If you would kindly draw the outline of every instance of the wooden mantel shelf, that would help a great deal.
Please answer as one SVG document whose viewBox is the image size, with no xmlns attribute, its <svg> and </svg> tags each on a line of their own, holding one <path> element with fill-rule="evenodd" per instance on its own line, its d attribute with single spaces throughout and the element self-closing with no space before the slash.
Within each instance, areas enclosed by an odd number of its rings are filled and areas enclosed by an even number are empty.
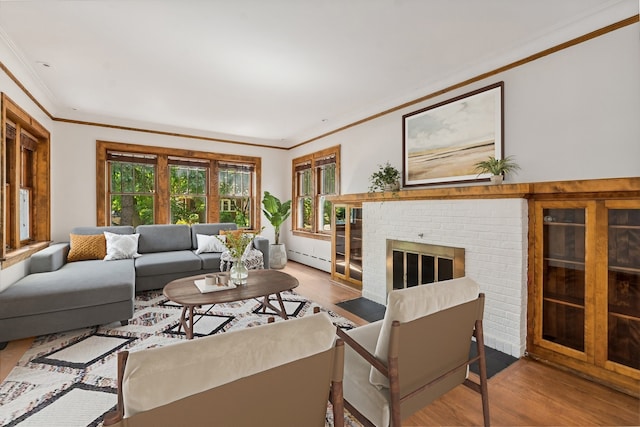
<svg viewBox="0 0 640 427">
<path fill-rule="evenodd" d="M 547 182 L 492 185 L 476 185 L 449 187 L 411 189 L 392 192 L 381 192 L 361 193 L 332 196 L 327 196 L 327 200 L 336 203 L 395 201 L 424 200 L 435 199 L 482 199 L 515 198 L 550 197 L 558 196 L 567 197 L 567 193 L 577 196 L 588 197 L 614 197 L 618 195 L 628 197 L 640 197 L 640 176 L 630 178 L 622 178 Z"/>
</svg>

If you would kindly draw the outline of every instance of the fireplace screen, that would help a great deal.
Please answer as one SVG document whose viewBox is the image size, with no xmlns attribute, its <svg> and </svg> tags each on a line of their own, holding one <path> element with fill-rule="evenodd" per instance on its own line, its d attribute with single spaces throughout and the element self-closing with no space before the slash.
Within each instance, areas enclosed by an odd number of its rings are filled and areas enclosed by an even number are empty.
<svg viewBox="0 0 640 427">
<path fill-rule="evenodd" d="M 464 276 L 464 249 L 411 242 L 392 240 L 387 240 L 387 286 L 388 290 L 405 288 Z"/>
</svg>

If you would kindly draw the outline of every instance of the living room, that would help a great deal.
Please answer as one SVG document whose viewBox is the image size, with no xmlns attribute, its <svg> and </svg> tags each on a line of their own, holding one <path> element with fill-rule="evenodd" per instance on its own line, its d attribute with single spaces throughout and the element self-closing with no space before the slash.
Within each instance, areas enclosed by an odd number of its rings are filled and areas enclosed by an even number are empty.
<svg viewBox="0 0 640 427">
<path fill-rule="evenodd" d="M 480 212 L 488 216 L 497 213 L 512 228 L 509 236 L 497 225 L 466 242 L 438 236 L 434 230 L 457 227 L 446 222 L 436 226 L 418 218 L 408 225 L 382 221 L 365 239 L 362 295 L 383 304 L 386 294 L 370 284 L 380 282 L 384 272 L 377 268 L 385 263 L 382 244 L 372 236 L 383 228 L 389 234 L 379 237 L 418 241 L 435 240 L 440 244 L 467 247 L 467 274 L 478 277 L 487 296 L 486 344 L 518 358 L 527 352 L 529 293 L 531 284 L 529 202 L 537 184 L 543 194 L 551 194 L 553 183 L 561 182 L 561 191 L 580 193 L 583 198 L 594 192 L 593 187 L 604 188 L 608 194 L 625 191 L 638 195 L 637 178 L 640 174 L 640 123 L 637 119 L 640 108 L 640 59 L 638 5 L 635 1 L 594 2 L 588 13 L 562 23 L 566 25 L 502 55 L 479 62 L 470 62 L 462 69 L 404 93 L 395 93 L 385 108 L 352 112 L 350 118 L 326 116 L 326 120 L 304 130 L 307 134 L 286 142 L 257 137 L 244 137 L 163 123 L 150 124 L 147 120 L 114 119 L 107 113 L 97 117 L 58 108 L 9 42 L 0 43 L 0 90 L 50 132 L 50 241 L 68 241 L 72 227 L 98 225 L 97 141 L 261 158 L 261 191 L 268 191 L 286 200 L 292 197 L 292 161 L 332 147 L 339 147 L 340 165 L 339 199 L 363 202 L 365 218 L 395 218 L 402 223 L 410 210 L 427 217 L 439 212 L 467 212 L 466 224 Z M 503 155 L 513 156 L 521 167 L 517 174 L 507 174 L 503 189 L 504 193 L 492 198 L 479 193 L 487 188 L 488 182 L 446 183 L 434 186 L 406 186 L 395 195 L 368 195 L 369 178 L 378 165 L 388 161 L 402 171 L 404 162 L 403 117 L 501 82 L 503 86 Z M 289 260 L 326 272 L 332 269 L 332 243 L 329 235 L 310 235 L 295 229 L 293 218 L 282 227 L 281 240 L 285 243 Z M 0 291 L 23 277 L 29 265 L 24 261 L 0 268 Z M 483 247 L 478 240 L 505 242 L 506 259 L 488 259 L 478 255 Z M 469 200 L 443 203 L 443 190 L 470 192 Z M 273 229 L 267 226 L 261 233 L 273 241 Z M 365 231 L 374 224 L 365 220 Z M 494 261 L 494 269 L 483 269 Z M 268 225 L 263 216 L 259 225 Z"/>
</svg>

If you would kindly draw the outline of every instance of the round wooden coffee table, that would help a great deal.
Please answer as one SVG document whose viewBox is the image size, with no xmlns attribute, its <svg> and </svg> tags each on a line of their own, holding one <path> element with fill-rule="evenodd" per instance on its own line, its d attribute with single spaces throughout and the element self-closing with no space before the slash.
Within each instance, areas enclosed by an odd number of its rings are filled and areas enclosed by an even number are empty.
<svg viewBox="0 0 640 427">
<path fill-rule="evenodd" d="M 268 307 L 287 320 L 287 316 L 281 296 L 281 292 L 296 288 L 299 284 L 297 278 L 280 271 L 268 269 L 264 270 L 250 270 L 246 285 L 240 285 L 235 288 L 205 293 L 200 292 L 194 281 L 203 279 L 205 274 L 177 279 L 167 284 L 163 290 L 163 294 L 170 300 L 183 306 L 180 323 L 183 328 L 188 339 L 193 339 L 194 308 L 204 305 L 211 305 L 263 297 L 261 308 L 264 313 Z M 269 295 L 276 295 L 280 308 L 274 307 L 269 301 Z"/>
</svg>

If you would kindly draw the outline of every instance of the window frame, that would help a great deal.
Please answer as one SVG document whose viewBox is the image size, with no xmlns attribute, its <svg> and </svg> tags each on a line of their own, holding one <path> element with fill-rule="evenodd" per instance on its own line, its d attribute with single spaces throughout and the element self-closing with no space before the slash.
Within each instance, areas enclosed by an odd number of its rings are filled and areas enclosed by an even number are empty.
<svg viewBox="0 0 640 427">
<path fill-rule="evenodd" d="M 291 177 L 292 189 L 292 231 L 294 235 L 324 240 L 331 240 L 332 230 L 324 230 L 319 228 L 319 211 L 318 206 L 323 197 L 330 195 L 340 195 L 340 145 L 336 145 L 307 155 L 292 159 L 292 173 Z M 335 159 L 335 193 L 320 193 L 321 187 L 319 168 L 325 164 L 324 160 L 331 157 Z M 307 230 L 300 227 L 301 214 L 299 204 L 300 199 L 305 196 L 310 197 L 312 205 L 311 220 L 311 229 Z M 311 195 L 300 194 L 300 188 L 299 173 L 308 168 L 310 172 Z"/>
<path fill-rule="evenodd" d="M 96 148 L 96 224 L 102 226 L 110 225 L 110 195 L 109 190 L 110 178 L 107 162 L 109 152 L 151 155 L 156 156 L 156 193 L 154 209 L 155 224 L 171 224 L 170 201 L 170 166 L 174 163 L 171 158 L 192 159 L 200 163 L 204 161 L 208 162 L 207 193 L 207 208 L 206 215 L 208 224 L 219 222 L 220 206 L 220 196 L 218 192 L 218 164 L 223 163 L 246 164 L 251 166 L 254 176 L 252 187 L 250 212 L 254 223 L 250 224 L 250 230 L 259 230 L 261 226 L 260 204 L 261 200 L 261 157 L 231 155 L 183 149 L 131 144 L 97 140 Z"/>
<path fill-rule="evenodd" d="M 50 240 L 50 132 L 36 120 L 9 98 L 6 94 L 2 93 L 0 99 L 1 106 L 0 133 L 0 153 L 1 157 L 0 168 L 0 260 L 3 269 L 27 258 L 34 253 L 47 246 Z M 20 233 L 20 190 L 29 187 L 29 238 L 22 239 Z M 15 129 L 15 136 L 9 145 L 7 133 L 7 122 Z M 8 173 L 11 180 L 7 181 Z M 27 156 L 25 150 L 30 151 Z"/>
</svg>

